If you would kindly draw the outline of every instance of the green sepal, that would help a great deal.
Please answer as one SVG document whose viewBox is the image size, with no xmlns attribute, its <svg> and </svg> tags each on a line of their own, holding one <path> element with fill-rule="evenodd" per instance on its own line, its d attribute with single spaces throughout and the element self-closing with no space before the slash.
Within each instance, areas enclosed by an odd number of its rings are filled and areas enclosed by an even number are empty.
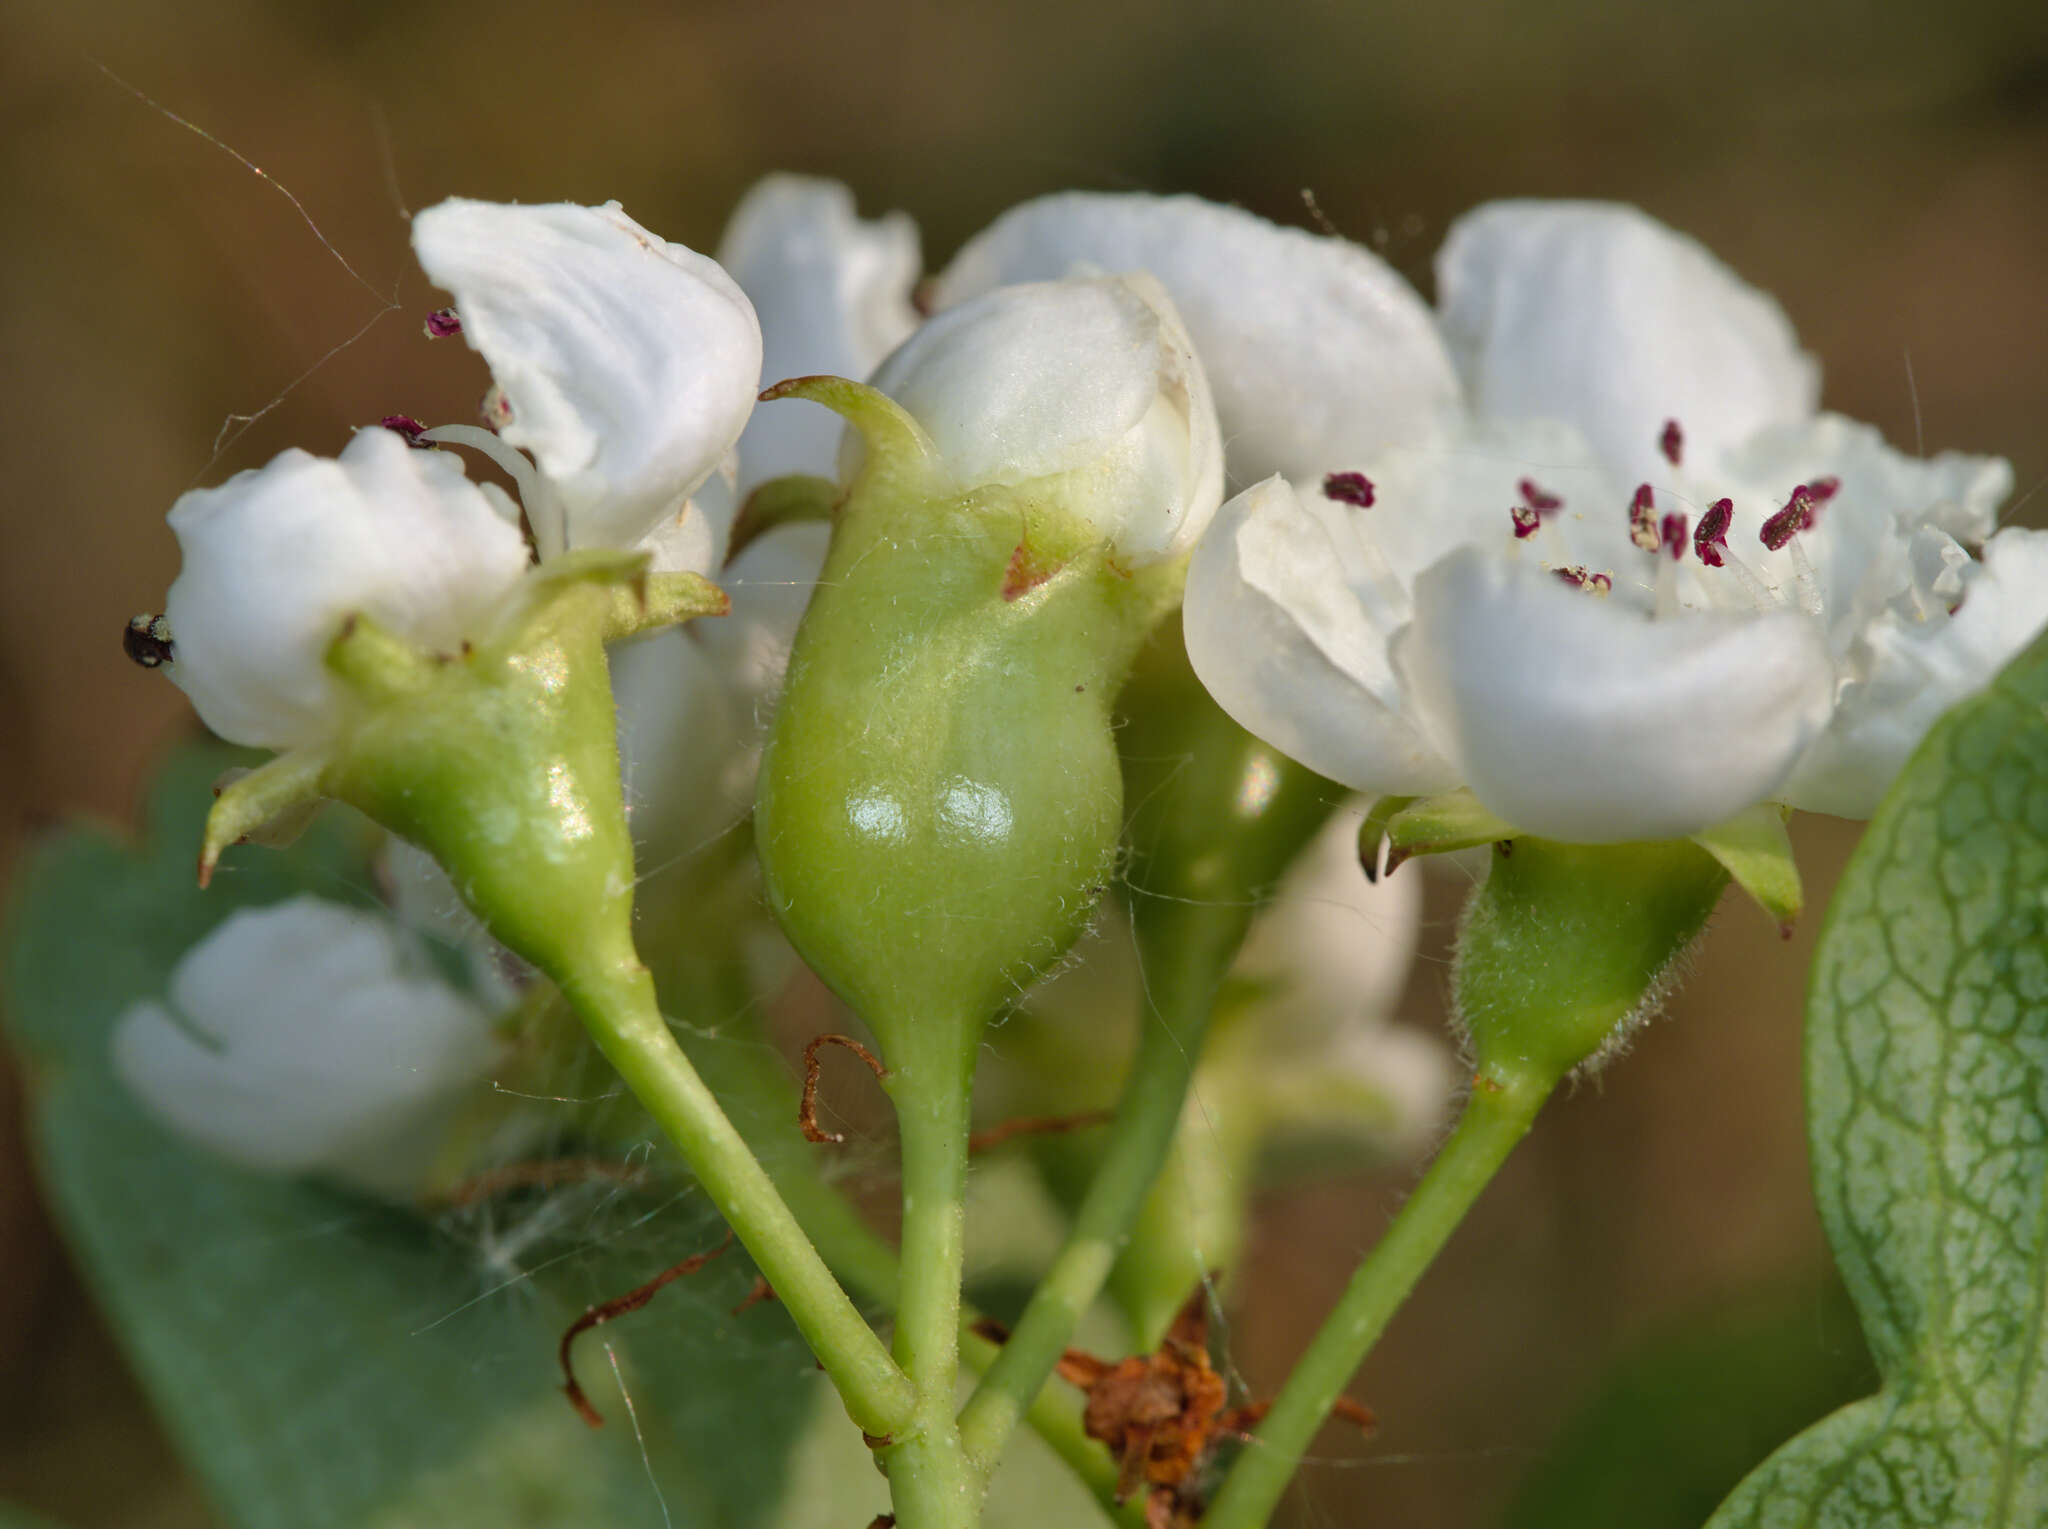
<svg viewBox="0 0 2048 1529">
<path fill-rule="evenodd" d="M 792 474 L 764 481 L 747 496 L 734 521 L 728 544 L 728 560 L 761 535 L 785 525 L 806 522 L 830 522 L 843 499 L 841 487 L 833 479 L 805 474 Z"/>
<path fill-rule="evenodd" d="M 1376 883 L 1381 873 L 1382 852 L 1390 821 L 1417 798 L 1388 795 L 1371 799 L 1361 823 L 1358 840 L 1358 851 L 1361 867 L 1368 881 Z M 1397 867 L 1400 860 L 1394 860 L 1387 868 L 1388 872 Z"/>
<path fill-rule="evenodd" d="M 208 814 L 198 865 L 198 885 L 208 887 L 220 856 L 228 845 L 244 842 L 297 838 L 290 830 L 293 824 L 307 822 L 329 794 L 321 783 L 330 756 L 323 750 L 300 750 L 281 755 L 256 768 L 225 775 L 215 788 L 215 805 Z"/>
<path fill-rule="evenodd" d="M 1409 800 L 1386 819 L 1384 831 L 1388 844 L 1385 871 L 1389 875 L 1410 857 L 1467 849 L 1513 839 L 1519 831 L 1484 807 L 1470 790 L 1463 789 Z"/>
<path fill-rule="evenodd" d="M 880 490 L 914 495 L 930 491 L 940 454 L 916 419 L 885 393 L 861 383 L 829 374 L 786 379 L 761 392 L 760 402 L 800 399 L 826 406 L 856 427 L 867 449 L 868 457 L 859 476 L 870 492 Z"/>
<path fill-rule="evenodd" d="M 1803 908 L 1803 889 L 1786 826 L 1790 810 L 1773 803 L 1760 803 L 1691 838 L 1727 870 L 1735 882 L 1778 923 L 1781 933 L 1788 938 Z"/>
<path fill-rule="evenodd" d="M 1525 836 L 1497 846 L 1487 879 L 1472 894 L 1461 929 L 1452 971 L 1455 1008 L 1468 1032 L 1482 1086 L 1550 1088 L 1576 1067 L 1600 1060 L 1657 1007 L 1729 878 L 1722 864 L 1689 840 L 1603 845 L 1566 844 Z"/>
</svg>

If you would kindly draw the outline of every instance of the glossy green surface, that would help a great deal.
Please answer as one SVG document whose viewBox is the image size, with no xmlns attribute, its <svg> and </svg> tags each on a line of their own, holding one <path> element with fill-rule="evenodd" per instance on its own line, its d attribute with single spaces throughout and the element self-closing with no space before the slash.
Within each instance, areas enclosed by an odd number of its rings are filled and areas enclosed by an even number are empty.
<svg viewBox="0 0 2048 1529">
<path fill-rule="evenodd" d="M 1026 485 L 956 494 L 923 471 L 910 441 L 876 442 L 836 525 L 829 559 L 799 633 L 761 776 L 756 832 L 772 905 L 804 957 L 873 1027 L 888 1058 L 905 1056 L 910 1026 L 959 1025 L 964 1042 L 1072 943 L 1112 876 L 1123 808 L 1120 774 L 1110 710 L 1137 645 L 1178 589 L 1179 568 L 1132 571 L 1116 564 L 1086 526 Z"/>
</svg>

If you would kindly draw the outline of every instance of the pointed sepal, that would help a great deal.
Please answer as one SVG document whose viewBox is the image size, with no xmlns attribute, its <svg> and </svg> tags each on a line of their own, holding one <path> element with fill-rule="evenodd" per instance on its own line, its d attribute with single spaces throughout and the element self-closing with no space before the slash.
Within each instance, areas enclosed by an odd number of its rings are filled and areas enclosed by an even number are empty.
<svg viewBox="0 0 2048 1529">
<path fill-rule="evenodd" d="M 1471 791 L 1463 789 L 1415 799 L 1389 817 L 1385 826 L 1387 849 L 1385 872 L 1389 875 L 1408 858 L 1471 848 L 1514 840 L 1519 831 L 1484 807 Z"/>
<path fill-rule="evenodd" d="M 1787 827 L 1789 810 L 1773 803 L 1760 803 L 1691 838 L 1726 869 L 1734 881 L 1777 923 L 1782 934 L 1788 937 L 1803 908 L 1803 889 Z"/>
<path fill-rule="evenodd" d="M 208 887 L 222 852 L 231 844 L 251 841 L 276 845 L 290 844 L 327 797 L 321 781 L 330 759 L 325 750 L 297 750 L 278 756 L 256 769 L 232 773 L 216 785 L 216 801 L 208 816 L 198 866 L 198 885 Z"/>
<path fill-rule="evenodd" d="M 841 488 L 830 478 L 805 474 L 792 474 L 764 481 L 748 495 L 735 520 L 729 541 L 728 558 L 736 557 L 751 541 L 785 524 L 831 520 L 843 499 Z"/>
<path fill-rule="evenodd" d="M 939 459 L 938 450 L 917 420 L 887 394 L 866 385 L 833 375 L 798 377 L 775 384 L 758 395 L 762 403 L 794 398 L 817 403 L 843 416 L 860 434 L 869 454 L 863 473 L 897 480 L 896 492 L 917 493 L 934 476 Z"/>
</svg>

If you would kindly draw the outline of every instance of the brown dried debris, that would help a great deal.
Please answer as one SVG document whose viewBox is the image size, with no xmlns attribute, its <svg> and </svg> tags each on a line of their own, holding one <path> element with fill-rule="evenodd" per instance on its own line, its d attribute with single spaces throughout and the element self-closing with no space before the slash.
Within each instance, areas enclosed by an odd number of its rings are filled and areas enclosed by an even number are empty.
<svg viewBox="0 0 2048 1529">
<path fill-rule="evenodd" d="M 724 1239 L 712 1249 L 687 1257 L 626 1294 L 590 1307 L 565 1331 L 558 1348 L 558 1359 L 565 1378 L 563 1390 L 583 1420 L 593 1428 L 601 1427 L 604 1421 L 576 1379 L 572 1364 L 572 1344 L 580 1334 L 644 1307 L 662 1288 L 678 1279 L 697 1272 L 726 1249 L 734 1239 L 729 1230 Z"/>
<path fill-rule="evenodd" d="M 820 1077 L 819 1050 L 829 1044 L 848 1049 L 865 1062 L 878 1080 L 887 1081 L 888 1072 L 878 1057 L 859 1041 L 843 1034 L 829 1033 L 814 1037 L 805 1047 L 804 1056 L 805 1073 L 799 1109 L 799 1125 L 806 1139 L 815 1143 L 839 1143 L 845 1140 L 844 1133 L 826 1131 L 816 1123 L 816 1106 Z"/>
</svg>

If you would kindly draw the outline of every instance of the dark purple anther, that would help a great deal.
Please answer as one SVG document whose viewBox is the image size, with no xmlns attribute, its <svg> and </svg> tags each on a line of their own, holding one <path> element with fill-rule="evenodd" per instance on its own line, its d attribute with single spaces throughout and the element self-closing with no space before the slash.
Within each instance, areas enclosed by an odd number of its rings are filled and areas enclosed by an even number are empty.
<svg viewBox="0 0 2048 1529">
<path fill-rule="evenodd" d="M 1561 497 L 1546 492 L 1527 477 L 1519 481 L 1518 490 L 1526 507 L 1540 515 L 1554 512 L 1562 508 L 1564 503 Z"/>
<path fill-rule="evenodd" d="M 1840 490 L 1840 479 L 1834 476 L 1826 476 L 1813 480 L 1807 487 L 1807 493 L 1816 504 L 1824 504 L 1830 501 Z"/>
<path fill-rule="evenodd" d="M 463 325 L 455 308 L 449 307 L 429 313 L 424 320 L 424 332 L 429 339 L 445 338 L 461 333 Z"/>
<path fill-rule="evenodd" d="M 1654 495 L 1650 485 L 1645 483 L 1638 486 L 1630 505 L 1630 540 L 1639 548 L 1653 553 L 1660 547 L 1660 534 L 1654 510 Z"/>
<path fill-rule="evenodd" d="M 1588 575 L 1585 582 L 1588 589 L 1593 593 L 1604 596 L 1612 591 L 1612 579 L 1609 574 L 1601 572 Z"/>
<path fill-rule="evenodd" d="M 1760 539 L 1765 547 L 1774 551 L 1783 548 L 1795 534 L 1809 528 L 1813 522 L 1813 501 L 1809 485 L 1801 484 L 1794 489 L 1785 506 L 1765 521 L 1760 533 Z"/>
<path fill-rule="evenodd" d="M 1375 501 L 1375 489 L 1371 481 L 1360 471 L 1332 472 L 1324 478 L 1322 490 L 1326 498 L 1360 508 L 1371 508 Z"/>
<path fill-rule="evenodd" d="M 1525 539 L 1533 535 L 1541 528 L 1541 516 L 1533 509 L 1523 506 L 1516 506 L 1509 509 L 1516 539 Z"/>
<path fill-rule="evenodd" d="M 1695 553 L 1703 564 L 1710 567 L 1724 567 L 1727 535 L 1732 519 L 1732 499 L 1723 498 L 1713 502 L 1703 515 L 1694 533 L 1693 542 Z"/>
<path fill-rule="evenodd" d="M 436 449 L 434 443 L 422 438 L 427 427 L 418 419 L 401 414 L 384 416 L 379 422 L 381 427 L 400 435 L 411 448 L 428 450 Z"/>
<path fill-rule="evenodd" d="M 1658 444 L 1662 453 L 1674 467 L 1680 466 L 1683 447 L 1683 433 L 1678 421 L 1674 418 L 1666 421 L 1658 438 Z"/>
<path fill-rule="evenodd" d="M 1662 544 L 1674 561 L 1682 559 L 1687 538 L 1688 518 L 1684 513 L 1670 513 L 1663 516 L 1661 522 Z"/>
<path fill-rule="evenodd" d="M 1588 577 L 1586 569 L 1582 566 L 1562 567 L 1552 570 L 1557 577 L 1569 586 L 1582 588 L 1585 586 Z"/>
</svg>

